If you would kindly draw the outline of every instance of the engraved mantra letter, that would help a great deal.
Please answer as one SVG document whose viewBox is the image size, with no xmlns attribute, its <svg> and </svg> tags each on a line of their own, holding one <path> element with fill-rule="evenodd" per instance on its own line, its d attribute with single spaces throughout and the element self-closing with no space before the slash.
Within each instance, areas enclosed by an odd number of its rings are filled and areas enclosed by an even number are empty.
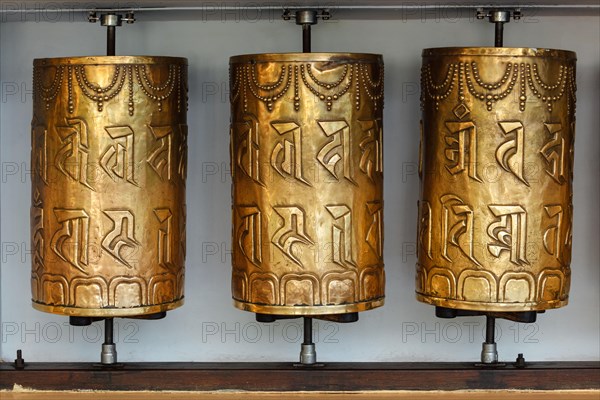
<svg viewBox="0 0 600 400">
<path fill-rule="evenodd" d="M 186 246 L 187 226 L 186 228 L 187 214 L 187 207 L 184 203 L 180 208 L 180 218 L 179 222 L 180 232 L 180 247 L 183 258 L 185 260 L 187 248 Z"/>
<path fill-rule="evenodd" d="M 255 206 L 237 206 L 237 212 L 241 219 L 241 223 L 237 230 L 237 236 L 238 244 L 243 254 L 249 261 L 258 266 L 262 261 L 262 236 L 261 213 L 260 209 Z"/>
<path fill-rule="evenodd" d="M 287 176 L 294 178 L 310 186 L 310 185 L 303 175 L 302 164 L 302 133 L 299 125 L 292 121 L 272 122 L 271 124 L 280 136 L 291 133 L 292 141 L 284 139 L 276 144 L 271 155 L 271 164 L 278 173 L 285 178 Z"/>
<path fill-rule="evenodd" d="M 114 126 L 112 127 L 105 127 L 105 130 L 114 141 L 113 145 L 107 147 L 104 152 L 99 161 L 100 165 L 112 180 L 123 179 L 132 184 L 137 186 L 135 179 L 134 138 L 134 132 L 130 126 Z"/>
<path fill-rule="evenodd" d="M 431 222 L 432 218 L 431 211 L 431 207 L 429 203 L 425 200 L 420 200 L 418 203 L 418 234 L 417 253 L 420 249 L 424 250 L 426 255 L 432 260 L 431 248 L 432 236 L 431 228 L 432 230 Z"/>
<path fill-rule="evenodd" d="M 369 213 L 372 217 L 372 221 L 367 232 L 366 240 L 369 245 L 373 250 L 378 257 L 383 257 L 383 212 L 382 203 L 379 201 L 373 201 L 366 204 L 367 209 Z"/>
<path fill-rule="evenodd" d="M 272 243 L 297 264 L 301 267 L 303 267 L 302 263 L 292 251 L 292 246 L 298 242 L 310 245 L 314 243 L 305 231 L 305 213 L 300 207 L 292 206 L 281 206 L 274 207 L 274 211 L 283 219 L 283 225 L 274 234 L 272 238 Z"/>
<path fill-rule="evenodd" d="M 561 124 L 553 124 L 545 123 L 544 125 L 550 134 L 552 138 L 541 148 L 540 152 L 549 165 L 550 168 L 545 171 L 558 183 L 561 184 L 565 182 L 566 178 L 565 168 L 566 152 L 565 140 L 561 134 Z"/>
<path fill-rule="evenodd" d="M 238 146 L 238 151 L 235 156 L 238 165 L 245 174 L 257 183 L 262 184 L 260 180 L 259 155 L 259 134 L 258 121 L 253 115 L 245 114 L 243 123 L 234 123 L 235 128 L 233 132 L 238 132 L 238 135 L 242 137 Z"/>
<path fill-rule="evenodd" d="M 147 158 L 147 162 L 160 178 L 162 180 L 171 180 L 172 136 L 173 131 L 171 126 L 149 126 L 151 132 L 156 140 L 156 144 L 152 149 Z"/>
<path fill-rule="evenodd" d="M 356 265 L 353 255 L 352 246 L 352 221 L 350 208 L 345 205 L 330 205 L 325 207 L 333 218 L 341 223 L 340 225 L 332 224 L 332 246 L 333 244 L 332 254 L 333 262 L 343 267 L 347 267 L 347 263 L 355 267 Z"/>
<path fill-rule="evenodd" d="M 179 127 L 181 137 L 178 150 L 178 153 L 180 156 L 178 167 L 178 172 L 185 185 L 187 177 L 187 144 L 188 130 L 188 126 L 184 124 L 180 124 Z"/>
<path fill-rule="evenodd" d="M 477 131 L 475 125 L 469 120 L 464 122 L 446 122 L 445 125 L 451 134 L 445 136 L 445 140 L 448 146 L 445 151 L 445 157 L 455 164 L 446 165 L 446 169 L 453 175 L 463 172 L 467 169 L 469 178 L 482 182 L 477 173 Z"/>
<path fill-rule="evenodd" d="M 56 130 L 60 138 L 63 145 L 56 155 L 55 162 L 56 167 L 66 176 L 74 180 L 79 182 L 90 189 L 95 190 L 89 185 L 87 175 L 89 146 L 88 139 L 88 130 L 87 125 L 83 119 L 75 118 L 66 118 L 67 126 L 56 126 Z"/>
<path fill-rule="evenodd" d="M 37 173 L 44 183 L 48 184 L 47 177 L 47 130 L 44 126 L 38 125 L 32 129 L 32 169 L 34 173 Z"/>
<path fill-rule="evenodd" d="M 443 195 L 440 200 L 442 204 L 442 257 L 451 262 L 453 261 L 448 254 L 448 244 L 458 247 L 461 252 L 473 262 L 478 265 L 481 265 L 474 257 L 473 229 L 474 215 L 472 208 L 463 202 L 458 196 L 452 195 Z"/>
<path fill-rule="evenodd" d="M 321 148 L 317 155 L 317 159 L 336 179 L 340 179 L 336 170 L 336 166 L 340 160 L 342 164 L 343 177 L 354 183 L 353 176 L 353 169 L 351 161 L 351 142 L 349 126 L 345 120 L 338 121 L 318 121 L 319 125 L 327 137 L 333 138 Z"/>
<path fill-rule="evenodd" d="M 521 265 L 528 264 L 526 257 L 526 221 L 527 215 L 525 210 L 520 205 L 488 205 L 494 216 L 499 217 L 499 220 L 490 224 L 487 230 L 488 235 L 497 241 L 495 244 L 488 244 L 488 248 L 491 254 L 498 258 L 503 250 L 510 252 L 510 259 L 514 264 Z"/>
<path fill-rule="evenodd" d="M 420 181 L 423 177 L 423 173 L 424 151 L 424 133 L 423 120 L 419 120 L 420 130 L 419 146 L 418 171 L 418 175 L 420 179 Z"/>
<path fill-rule="evenodd" d="M 37 271 L 44 266 L 44 254 L 45 244 L 43 235 L 44 225 L 44 219 L 43 221 L 44 211 L 40 193 L 35 189 L 31 213 L 32 228 L 33 260 L 33 270 Z"/>
<path fill-rule="evenodd" d="M 123 246 L 135 249 L 139 244 L 135 238 L 134 233 L 135 226 L 133 214 L 128 210 L 107 210 L 103 213 L 110 218 L 113 223 L 113 229 L 107 233 L 102 242 L 102 246 L 112 256 L 128 268 L 134 268 L 126 261 L 121 253 Z"/>
<path fill-rule="evenodd" d="M 154 209 L 154 213 L 160 223 L 160 226 L 158 230 L 158 263 L 167 269 L 172 263 L 171 239 L 172 231 L 172 212 L 167 208 Z"/>
<path fill-rule="evenodd" d="M 89 220 L 89 216 L 84 209 L 63 209 L 55 208 L 54 213 L 58 222 L 62 224 L 61 228 L 55 232 L 51 240 L 51 248 L 60 258 L 68 263 L 82 272 L 87 274 L 84 268 L 88 263 Z"/>
<path fill-rule="evenodd" d="M 549 254 L 555 256 L 557 260 L 560 260 L 562 253 L 561 238 L 561 234 L 563 222 L 563 210 L 561 205 L 556 204 L 554 205 L 545 205 L 544 209 L 549 218 L 556 218 L 556 223 L 550 226 L 545 230 L 543 238 L 544 247 Z"/>
<path fill-rule="evenodd" d="M 521 122 L 518 121 L 514 122 L 498 122 L 506 137 L 510 134 L 514 134 L 514 138 L 508 140 L 498 147 L 496 153 L 496 158 L 501 167 L 508 172 L 512 172 L 516 177 L 528 186 L 529 184 L 524 177 L 524 164 L 525 160 L 524 145 L 524 128 Z"/>
<path fill-rule="evenodd" d="M 361 125 L 363 132 L 367 132 L 367 134 L 360 143 L 359 145 L 362 151 L 362 153 L 359 164 L 360 169 L 373 181 L 375 172 L 383 172 L 383 157 L 382 128 L 379 120 L 370 120 L 366 121 L 358 121 Z"/>
</svg>

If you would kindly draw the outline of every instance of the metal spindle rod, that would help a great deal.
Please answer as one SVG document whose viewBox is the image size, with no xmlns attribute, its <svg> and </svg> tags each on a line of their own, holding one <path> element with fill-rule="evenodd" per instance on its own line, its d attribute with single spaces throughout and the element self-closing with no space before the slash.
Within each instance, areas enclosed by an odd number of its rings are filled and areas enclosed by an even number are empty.
<svg viewBox="0 0 600 400">
<path fill-rule="evenodd" d="M 107 318 L 104 320 L 105 330 L 105 340 L 102 346 L 101 357 L 101 363 L 107 365 L 116 364 L 117 358 L 116 346 L 114 343 L 114 322 L 113 318 Z M 114 56 L 116 53 L 116 25 L 107 25 L 107 56 Z"/>
<path fill-rule="evenodd" d="M 484 364 L 496 364 L 498 360 L 497 346 L 495 342 L 495 317 L 486 315 L 486 341 L 482 344 L 481 361 Z"/>
<path fill-rule="evenodd" d="M 114 56 L 116 52 L 116 26 L 107 26 L 107 56 Z"/>
<path fill-rule="evenodd" d="M 503 43 L 504 23 L 502 22 L 496 22 L 495 25 L 495 47 L 503 47 Z"/>
<path fill-rule="evenodd" d="M 306 364 L 308 365 L 316 363 L 316 348 L 313 342 L 313 317 L 303 317 L 304 331 L 304 339 L 301 348 L 300 360 L 301 364 Z M 302 26 L 302 39 L 303 53 L 311 53 L 311 23 L 303 23 Z M 315 19 L 312 23 L 316 22 L 316 14 L 313 15 Z"/>
<path fill-rule="evenodd" d="M 310 317 L 303 317 L 304 327 L 304 339 L 303 344 L 309 345 L 313 343 L 312 341 L 313 331 L 312 322 L 312 318 Z"/>
<path fill-rule="evenodd" d="M 296 24 L 302 26 L 302 48 L 303 53 L 311 53 L 311 25 L 317 24 L 318 13 L 314 10 L 297 10 L 294 15 Z M 290 19 L 292 14 L 287 10 L 284 14 L 284 19 Z"/>
<path fill-rule="evenodd" d="M 302 27 L 302 37 L 303 53 L 310 53 L 311 51 L 311 25 L 307 24 L 303 24 Z"/>
<path fill-rule="evenodd" d="M 486 343 L 490 343 L 490 344 L 495 342 L 495 317 L 490 316 L 486 316 Z"/>
<path fill-rule="evenodd" d="M 114 344 L 114 327 L 113 318 L 106 318 L 105 321 L 105 344 Z"/>
<path fill-rule="evenodd" d="M 312 365 L 316 364 L 317 360 L 316 347 L 312 340 L 313 332 L 312 323 L 313 318 L 309 317 L 303 317 L 304 329 L 304 338 L 303 342 L 301 346 L 300 359 L 300 364 L 305 365 Z"/>
<path fill-rule="evenodd" d="M 105 341 L 102 346 L 101 357 L 101 364 L 106 365 L 113 365 L 117 363 L 117 355 L 116 346 L 114 342 L 114 327 L 113 318 L 105 318 Z"/>
</svg>

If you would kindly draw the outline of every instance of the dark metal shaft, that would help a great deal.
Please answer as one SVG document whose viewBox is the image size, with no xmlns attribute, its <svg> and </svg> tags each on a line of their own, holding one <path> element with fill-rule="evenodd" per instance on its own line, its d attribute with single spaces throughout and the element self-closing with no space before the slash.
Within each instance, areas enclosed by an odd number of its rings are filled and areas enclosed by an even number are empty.
<svg viewBox="0 0 600 400">
<path fill-rule="evenodd" d="M 107 55 L 109 56 L 113 56 L 115 55 L 116 43 L 116 26 L 107 26 Z"/>
<path fill-rule="evenodd" d="M 105 321 L 105 343 L 103 344 L 114 344 L 114 329 L 113 318 L 106 318 Z"/>
<path fill-rule="evenodd" d="M 302 39 L 303 49 L 303 53 L 310 53 L 311 51 L 311 25 L 309 24 L 303 24 L 302 27 L 302 33 L 303 31 Z"/>
<path fill-rule="evenodd" d="M 503 47 L 503 39 L 504 23 L 502 22 L 496 22 L 495 25 L 495 47 Z"/>
<path fill-rule="evenodd" d="M 486 316 L 486 341 L 485 343 L 491 344 L 495 343 L 495 317 L 490 316 Z"/>
<path fill-rule="evenodd" d="M 303 344 L 308 345 L 313 344 L 312 340 L 313 334 L 313 327 L 312 322 L 313 322 L 311 317 L 303 317 L 304 327 L 304 339 Z"/>
</svg>

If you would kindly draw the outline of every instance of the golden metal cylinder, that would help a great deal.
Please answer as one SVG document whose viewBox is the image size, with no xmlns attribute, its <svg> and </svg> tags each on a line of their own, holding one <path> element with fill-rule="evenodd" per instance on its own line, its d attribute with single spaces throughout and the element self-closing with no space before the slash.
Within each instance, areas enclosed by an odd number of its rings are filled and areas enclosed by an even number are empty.
<svg viewBox="0 0 600 400">
<path fill-rule="evenodd" d="M 253 312 L 283 315 L 326 315 L 362 311 L 382 305 L 384 297 L 383 240 L 383 171 L 382 148 L 383 65 L 381 56 L 369 54 L 302 53 L 298 54 L 263 54 L 231 57 L 230 74 L 232 122 L 231 129 L 231 154 L 233 182 L 233 265 L 232 290 L 235 307 Z"/>
<path fill-rule="evenodd" d="M 187 106 L 187 60 L 182 58 L 157 57 L 110 56 L 43 59 L 34 60 L 34 100 L 32 130 L 32 187 L 31 232 L 33 253 L 32 272 L 32 297 L 34 309 L 73 316 L 121 317 L 157 313 L 178 307 L 183 301 L 185 242 L 185 187 L 187 140 L 186 110 Z"/>
<path fill-rule="evenodd" d="M 441 307 L 482 311 L 509 312 L 541 310 L 567 305 L 570 280 L 573 157 L 575 113 L 575 54 L 567 51 L 524 48 L 441 48 L 423 50 L 422 84 L 422 116 L 419 172 L 421 179 L 418 226 L 417 299 Z"/>
</svg>

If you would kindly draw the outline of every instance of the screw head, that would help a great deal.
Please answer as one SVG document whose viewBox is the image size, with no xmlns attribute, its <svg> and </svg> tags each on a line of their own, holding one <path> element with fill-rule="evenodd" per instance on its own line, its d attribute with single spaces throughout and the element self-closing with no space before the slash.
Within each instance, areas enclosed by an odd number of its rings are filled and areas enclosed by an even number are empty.
<svg viewBox="0 0 600 400">
<path fill-rule="evenodd" d="M 136 20 L 133 12 L 129 12 L 125 14 L 125 18 L 122 20 L 125 20 L 127 24 L 133 24 Z"/>
</svg>

